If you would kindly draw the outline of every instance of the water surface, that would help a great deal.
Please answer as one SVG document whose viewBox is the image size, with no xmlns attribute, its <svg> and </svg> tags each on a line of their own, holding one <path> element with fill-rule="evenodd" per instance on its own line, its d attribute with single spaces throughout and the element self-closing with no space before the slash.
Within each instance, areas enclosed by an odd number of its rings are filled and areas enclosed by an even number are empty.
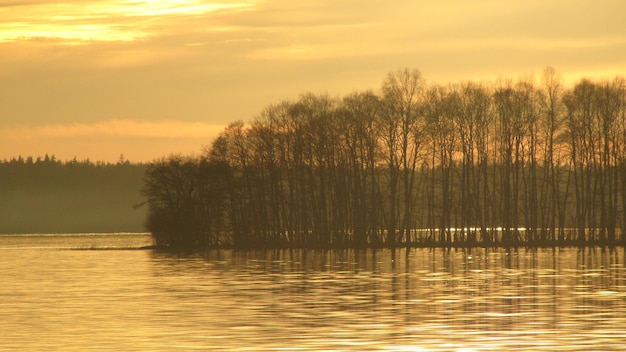
<svg viewBox="0 0 626 352">
<path fill-rule="evenodd" d="M 196 351 L 257 351 L 347 351 L 380 350 L 385 351 L 626 350 L 626 275 L 623 249 L 453 250 L 430 249 L 361 251 L 235 251 L 225 250 L 200 253 L 173 253 L 136 249 L 151 243 L 149 236 L 124 234 L 110 235 L 0 236 L 0 330 L 0 351 Z"/>
</svg>

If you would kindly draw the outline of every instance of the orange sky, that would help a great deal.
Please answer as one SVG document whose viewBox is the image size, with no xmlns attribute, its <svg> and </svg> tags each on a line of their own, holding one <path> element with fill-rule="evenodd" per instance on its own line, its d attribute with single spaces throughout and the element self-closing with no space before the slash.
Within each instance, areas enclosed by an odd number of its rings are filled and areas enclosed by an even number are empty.
<svg viewBox="0 0 626 352">
<path fill-rule="evenodd" d="M 276 0 L 205 1 L 199 0 L 91 0 L 71 1 L 39 0 L 0 0 L 0 160 L 17 156 L 53 154 L 63 161 L 71 158 L 114 161 L 122 154 L 131 161 L 145 161 L 174 152 L 197 153 L 230 121 L 252 119 L 265 105 L 309 91 L 341 95 L 360 89 L 377 89 L 387 72 L 403 67 L 418 68 L 428 81 L 442 83 L 470 80 L 539 75 L 543 68 L 551 64 L 569 83 L 582 77 L 605 78 L 626 74 L 626 2 L 621 0 L 530 0 L 524 1 L 478 0 L 428 1 L 424 0 L 308 1 Z"/>
</svg>

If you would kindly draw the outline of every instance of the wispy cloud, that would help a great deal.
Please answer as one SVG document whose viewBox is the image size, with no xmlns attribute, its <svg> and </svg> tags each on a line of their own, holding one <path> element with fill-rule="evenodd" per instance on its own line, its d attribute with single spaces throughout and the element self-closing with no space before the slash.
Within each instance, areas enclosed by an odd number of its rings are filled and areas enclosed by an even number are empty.
<svg viewBox="0 0 626 352">
<path fill-rule="evenodd" d="M 0 126 L 0 138 L 6 141 L 10 140 L 15 141 L 57 139 L 96 138 L 102 139 L 111 138 L 138 139 L 142 138 L 163 139 L 177 139 L 181 138 L 206 139 L 207 143 L 224 129 L 224 125 L 201 122 L 190 122 L 173 120 L 165 121 L 112 120 L 108 121 L 89 123 L 51 124 L 36 126 Z"/>
<path fill-rule="evenodd" d="M 0 15 L 8 20 L 0 22 L 0 42 L 9 42 L 36 39 L 50 39 L 69 44 L 77 44 L 101 41 L 117 41 L 126 42 L 154 35 L 166 29 L 172 23 L 184 22 L 185 17 L 203 16 L 211 13 L 247 9 L 251 7 L 252 3 L 238 2 L 207 3 L 201 0 L 164 0 L 160 1 L 138 0 L 121 1 L 102 0 L 100 1 L 81 1 L 70 4 L 59 1 L 35 1 L 17 5 L 13 3 L 0 5 Z"/>
</svg>

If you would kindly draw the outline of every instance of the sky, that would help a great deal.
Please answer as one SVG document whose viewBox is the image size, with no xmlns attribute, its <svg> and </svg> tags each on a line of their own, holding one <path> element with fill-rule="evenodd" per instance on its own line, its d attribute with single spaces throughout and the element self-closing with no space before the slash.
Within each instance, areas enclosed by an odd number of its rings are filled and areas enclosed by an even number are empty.
<svg viewBox="0 0 626 352">
<path fill-rule="evenodd" d="M 172 153 L 199 154 L 228 123 L 237 120 L 250 121 L 268 105 L 309 92 L 340 96 L 361 90 L 378 90 L 388 72 L 403 68 L 419 69 L 428 82 L 445 84 L 469 80 L 495 80 L 499 78 L 538 77 L 546 66 L 551 66 L 570 84 L 583 77 L 602 79 L 626 75 L 626 1 L 618 0 L 341 0 L 236 0 L 232 1 L 176 0 L 0 0 L 0 158 L 53 155 L 62 160 L 117 161 L 121 155 L 133 162 L 146 162 Z"/>
</svg>

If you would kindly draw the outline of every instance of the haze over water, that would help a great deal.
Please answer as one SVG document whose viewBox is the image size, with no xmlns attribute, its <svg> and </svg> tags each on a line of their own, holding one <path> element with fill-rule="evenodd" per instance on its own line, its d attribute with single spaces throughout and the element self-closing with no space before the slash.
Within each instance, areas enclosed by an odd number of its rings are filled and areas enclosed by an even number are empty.
<svg viewBox="0 0 626 352">
<path fill-rule="evenodd" d="M 626 274 L 623 249 L 455 250 L 412 249 L 407 255 L 405 250 L 354 251 L 214 251 L 182 254 L 136 249 L 151 242 L 149 235 L 98 235 L 0 236 L 0 307 L 1 351 L 43 350 L 83 351 L 298 350 L 469 351 L 498 350 L 625 350 Z"/>
</svg>

